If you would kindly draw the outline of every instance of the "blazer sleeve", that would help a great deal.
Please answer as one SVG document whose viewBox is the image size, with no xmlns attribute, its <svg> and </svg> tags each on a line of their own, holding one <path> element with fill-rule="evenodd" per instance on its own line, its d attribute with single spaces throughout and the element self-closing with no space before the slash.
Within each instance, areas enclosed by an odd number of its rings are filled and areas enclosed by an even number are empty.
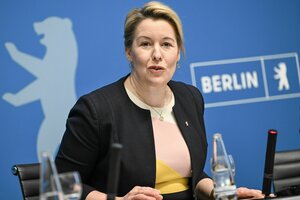
<svg viewBox="0 0 300 200">
<path fill-rule="evenodd" d="M 98 159 L 99 159 L 100 145 L 100 141 L 99 124 L 98 117 L 96 111 L 95 106 L 91 100 L 86 96 L 82 96 L 77 102 L 70 112 L 66 124 L 66 129 L 57 155 L 55 161 L 57 168 L 59 172 L 73 171 L 77 171 L 80 173 L 82 182 L 83 184 L 82 199 L 85 199 L 88 194 L 96 189 L 86 184 L 86 183 L 91 175 Z"/>
</svg>

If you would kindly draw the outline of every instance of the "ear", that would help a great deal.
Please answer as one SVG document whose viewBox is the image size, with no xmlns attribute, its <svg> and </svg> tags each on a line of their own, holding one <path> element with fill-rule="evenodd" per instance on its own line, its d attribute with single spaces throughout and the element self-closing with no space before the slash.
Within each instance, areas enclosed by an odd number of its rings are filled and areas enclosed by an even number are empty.
<svg viewBox="0 0 300 200">
<path fill-rule="evenodd" d="M 70 28 L 72 28 L 72 21 L 68 18 L 64 18 L 64 23 Z"/>
<path fill-rule="evenodd" d="M 133 62 L 132 61 L 131 48 L 125 48 L 125 50 L 126 56 L 129 62 Z"/>
<path fill-rule="evenodd" d="M 180 49 L 178 52 L 177 61 L 178 63 L 180 61 L 181 53 Z"/>
</svg>

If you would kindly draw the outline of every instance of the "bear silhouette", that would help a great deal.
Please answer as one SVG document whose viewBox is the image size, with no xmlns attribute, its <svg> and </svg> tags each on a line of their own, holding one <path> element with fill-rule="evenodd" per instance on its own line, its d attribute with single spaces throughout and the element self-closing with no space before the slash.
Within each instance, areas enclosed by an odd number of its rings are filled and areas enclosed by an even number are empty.
<svg viewBox="0 0 300 200">
<path fill-rule="evenodd" d="M 14 43 L 6 42 L 5 46 L 11 57 L 14 61 L 37 78 L 34 81 L 15 94 L 6 93 L 2 96 L 4 100 L 17 107 L 35 101 L 40 100 L 42 109 L 44 114 L 44 118 L 40 127 L 37 140 L 37 156 L 42 151 L 50 151 L 54 155 L 60 143 L 65 127 L 65 121 L 70 108 L 76 102 L 75 82 L 75 78 L 78 56 L 78 51 L 76 39 L 72 27 L 72 23 L 70 19 L 66 18 L 53 17 L 49 17 L 42 21 L 33 24 L 35 32 L 42 37 L 40 43 L 46 47 L 44 58 L 39 58 L 25 53 L 18 50 Z"/>
<path fill-rule="evenodd" d="M 282 89 L 289 90 L 290 86 L 289 85 L 287 74 L 287 67 L 285 63 L 283 62 L 282 62 L 278 64 L 278 68 L 276 67 L 274 67 L 274 70 L 276 74 L 274 75 L 274 79 L 278 80 L 279 78 L 278 89 L 280 91 L 284 90 Z"/>
</svg>

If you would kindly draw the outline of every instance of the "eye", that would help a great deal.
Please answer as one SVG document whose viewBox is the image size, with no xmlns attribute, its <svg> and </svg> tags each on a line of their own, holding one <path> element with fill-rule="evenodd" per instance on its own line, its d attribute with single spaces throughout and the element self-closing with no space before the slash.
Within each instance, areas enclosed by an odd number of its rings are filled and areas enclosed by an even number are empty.
<svg viewBox="0 0 300 200">
<path fill-rule="evenodd" d="M 146 48 L 152 45 L 151 44 L 151 43 L 147 41 L 144 41 L 140 43 L 140 46 Z"/>
<path fill-rule="evenodd" d="M 169 48 L 174 46 L 169 42 L 165 42 L 161 45 L 164 46 L 162 47 Z"/>
</svg>

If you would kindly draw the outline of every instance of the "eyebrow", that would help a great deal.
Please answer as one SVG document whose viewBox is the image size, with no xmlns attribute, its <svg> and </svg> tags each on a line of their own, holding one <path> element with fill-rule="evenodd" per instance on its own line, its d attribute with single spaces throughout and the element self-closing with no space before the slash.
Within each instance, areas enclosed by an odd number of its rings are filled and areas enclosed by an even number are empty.
<svg viewBox="0 0 300 200">
<path fill-rule="evenodd" d="M 144 39 L 152 40 L 150 37 L 144 36 L 139 36 L 135 39 L 137 40 Z M 175 42 L 176 40 L 170 37 L 164 37 L 163 40 L 171 40 Z"/>
</svg>

